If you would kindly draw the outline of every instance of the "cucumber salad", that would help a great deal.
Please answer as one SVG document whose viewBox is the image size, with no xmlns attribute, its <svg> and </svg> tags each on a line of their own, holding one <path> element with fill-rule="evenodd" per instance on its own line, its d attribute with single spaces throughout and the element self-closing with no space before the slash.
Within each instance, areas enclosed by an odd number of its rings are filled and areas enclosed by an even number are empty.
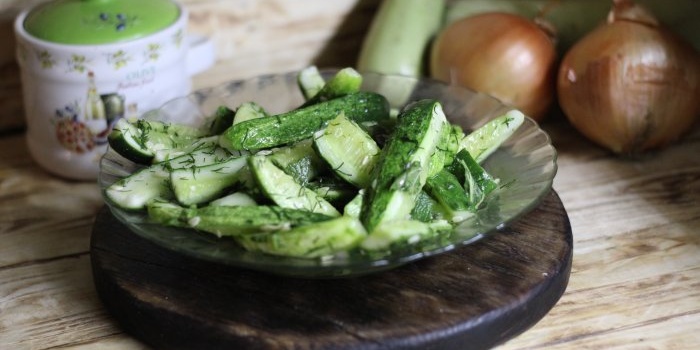
<svg viewBox="0 0 700 350">
<path fill-rule="evenodd" d="M 374 254 L 450 235 L 456 225 L 474 215 L 502 185 L 480 164 L 523 124 L 524 115 L 516 110 L 510 111 L 469 132 L 448 121 L 439 101 L 430 99 L 412 101 L 399 110 L 393 109 L 382 94 L 361 90 L 363 76 L 351 68 L 342 69 L 326 79 L 312 66 L 297 73 L 297 83 L 305 101 L 296 108 L 279 114 L 271 114 L 253 100 L 236 106 L 220 106 L 207 124 L 198 127 L 145 119 L 120 119 L 108 137 L 110 146 L 118 154 L 140 165 L 139 169 L 109 185 L 104 191 L 106 200 L 123 210 L 144 212 L 151 223 L 195 230 L 234 240 L 245 250 L 280 256 L 303 258 L 327 258 L 347 254 Z"/>
</svg>

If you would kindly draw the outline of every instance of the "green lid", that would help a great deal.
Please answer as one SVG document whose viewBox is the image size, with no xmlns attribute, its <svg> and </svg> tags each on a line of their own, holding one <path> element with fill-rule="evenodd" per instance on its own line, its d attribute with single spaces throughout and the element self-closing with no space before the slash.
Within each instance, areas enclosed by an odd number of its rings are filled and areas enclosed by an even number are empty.
<svg viewBox="0 0 700 350">
<path fill-rule="evenodd" d="M 51 42 L 66 44 L 104 44 L 128 41 L 144 37 L 163 29 L 175 23 L 180 14 L 178 6 L 170 0 L 56 0 L 39 6 L 30 12 L 24 20 L 24 29 L 33 36 Z"/>
</svg>

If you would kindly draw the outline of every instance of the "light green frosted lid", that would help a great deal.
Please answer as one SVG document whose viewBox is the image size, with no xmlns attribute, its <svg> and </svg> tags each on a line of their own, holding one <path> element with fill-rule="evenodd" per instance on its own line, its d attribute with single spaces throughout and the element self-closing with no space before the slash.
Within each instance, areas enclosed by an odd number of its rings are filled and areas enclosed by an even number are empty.
<svg viewBox="0 0 700 350">
<path fill-rule="evenodd" d="M 177 5 L 170 0 L 56 0 L 39 6 L 30 12 L 25 19 L 24 24 L 25 30 L 34 37 L 52 42 L 66 44 L 104 44 L 128 41 L 144 37 L 161 30 L 175 23 L 180 15 L 180 11 Z"/>
</svg>

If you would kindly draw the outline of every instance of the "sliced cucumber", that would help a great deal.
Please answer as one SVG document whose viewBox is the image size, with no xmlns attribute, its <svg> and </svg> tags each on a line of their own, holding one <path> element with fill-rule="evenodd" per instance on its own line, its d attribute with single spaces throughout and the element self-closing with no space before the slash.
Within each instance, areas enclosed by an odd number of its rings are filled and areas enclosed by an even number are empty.
<svg viewBox="0 0 700 350">
<path fill-rule="evenodd" d="M 212 201 L 208 204 L 211 206 L 253 206 L 258 205 L 254 198 L 246 193 L 242 192 L 235 192 L 230 194 L 229 194 Z"/>
<path fill-rule="evenodd" d="M 116 152 L 135 163 L 144 164 L 156 163 L 188 152 L 195 148 L 199 147 L 199 143 L 211 143 L 217 139 L 211 138 L 204 138 L 199 130 L 181 125 L 171 124 L 141 120 L 132 123 L 123 118 L 116 123 L 114 128 L 108 137 L 109 144 Z"/>
<path fill-rule="evenodd" d="M 275 203 L 280 206 L 286 208 L 300 209 L 332 216 L 340 216 L 340 213 L 327 201 L 323 197 L 312 190 L 301 185 L 294 180 L 294 178 L 275 166 L 271 160 L 265 156 L 257 155 L 248 158 L 248 163 L 255 180 L 265 195 Z"/>
<path fill-rule="evenodd" d="M 313 144 L 319 156 L 326 161 L 336 175 L 359 188 L 364 188 L 368 186 L 370 181 L 370 175 L 381 151 L 374 140 L 360 127 L 354 122 L 348 119 L 342 113 L 329 122 L 327 127 L 314 133 Z"/>
<path fill-rule="evenodd" d="M 374 228 L 371 232 L 361 243 L 362 248 L 369 251 L 385 250 L 390 249 L 391 245 L 406 244 L 415 244 L 426 238 L 438 236 L 442 232 L 452 230 L 452 225 L 445 221 L 438 221 L 427 223 L 415 220 L 397 220 L 384 222 Z"/>
<path fill-rule="evenodd" d="M 358 73 L 355 69 L 348 67 L 340 70 L 324 84 L 322 88 L 302 105 L 303 107 L 343 96 L 360 91 L 360 87 L 363 80 L 362 75 Z"/>
<path fill-rule="evenodd" d="M 210 127 L 210 135 L 216 135 L 220 134 L 233 124 L 235 113 L 236 112 L 226 106 L 219 106 L 215 112 L 213 120 Z"/>
<path fill-rule="evenodd" d="M 339 208 L 343 206 L 357 194 L 357 188 L 339 178 L 329 176 L 319 178 L 316 180 L 307 184 L 306 187 L 312 190 L 336 207 Z"/>
<path fill-rule="evenodd" d="M 498 185 L 498 181 L 491 176 L 484 168 L 480 166 L 477 162 L 466 150 L 462 150 L 456 156 L 454 161 L 448 168 L 451 173 L 455 174 L 456 178 L 461 181 L 468 197 L 471 210 L 473 211 L 479 208 L 489 193 L 497 189 Z"/>
<path fill-rule="evenodd" d="M 295 228 L 288 231 L 244 235 L 236 236 L 237 241 L 245 248 L 252 251 L 258 251 L 274 255 L 309 258 L 314 258 L 330 256 L 336 253 L 350 250 L 357 246 L 367 234 L 359 219 L 346 216 L 342 216 L 331 220 L 313 223 Z"/>
<path fill-rule="evenodd" d="M 105 189 L 105 195 L 108 200 L 123 209 L 130 210 L 139 210 L 144 208 L 148 202 L 156 198 L 172 198 L 173 194 L 169 184 L 169 179 L 170 173 L 165 163 L 160 163 L 142 169 L 128 176 L 117 181 Z"/>
<path fill-rule="evenodd" d="M 325 84 L 325 80 L 317 68 L 318 67 L 312 65 L 305 68 L 300 71 L 297 76 L 297 82 L 300 89 L 305 99 L 308 100 L 317 95 L 319 91 L 323 88 Z"/>
<path fill-rule="evenodd" d="M 457 177 L 447 170 L 442 170 L 437 174 L 427 179 L 425 188 L 430 195 L 437 200 L 448 213 L 447 217 L 451 223 L 458 223 L 465 220 L 474 214 L 470 210 L 470 196 L 468 196 Z"/>
<path fill-rule="evenodd" d="M 503 115 L 489 121 L 477 129 L 465 136 L 460 142 L 460 149 L 466 149 L 478 164 L 482 162 L 490 155 L 522 125 L 524 118 L 524 114 L 517 110 L 511 110 Z"/>
<path fill-rule="evenodd" d="M 290 175 L 299 183 L 304 185 L 310 182 L 325 171 L 325 166 L 322 160 L 314 150 L 311 139 L 306 139 L 289 146 L 276 149 L 268 156 L 272 162 L 286 173 Z"/>
<path fill-rule="evenodd" d="M 381 223 L 388 221 L 408 219 L 413 208 L 417 197 L 425 184 L 429 171 L 430 160 L 435 152 L 442 130 L 446 123 L 446 119 L 440 103 L 434 100 L 421 100 L 413 104 L 402 111 L 398 118 L 396 129 L 381 152 L 380 157 L 372 175 L 371 185 L 367 189 L 367 195 L 361 215 L 363 223 L 370 232 Z"/>
<path fill-rule="evenodd" d="M 426 192 L 422 190 L 416 199 L 416 203 L 411 213 L 411 218 L 423 222 L 430 222 L 442 219 L 447 216 L 444 209 L 441 205 Z"/>
<path fill-rule="evenodd" d="M 359 190 L 355 197 L 346 204 L 343 208 L 343 215 L 359 219 L 362 207 L 362 203 L 364 195 L 364 190 Z"/>
<path fill-rule="evenodd" d="M 249 120 L 270 116 L 261 105 L 251 101 L 249 102 L 245 102 L 240 105 L 236 111 L 233 121 L 233 125 Z"/>
<path fill-rule="evenodd" d="M 201 204 L 217 198 L 238 182 L 239 175 L 243 167 L 247 165 L 247 157 L 234 157 L 223 161 L 209 165 L 173 170 L 170 174 L 170 181 L 173 191 L 178 202 L 185 205 Z"/>
<path fill-rule="evenodd" d="M 345 113 L 346 117 L 359 122 L 374 120 L 378 121 L 389 117 L 389 108 L 388 101 L 381 95 L 370 92 L 359 92 L 281 114 L 268 117 L 249 120 L 232 126 L 223 134 L 233 150 L 257 150 L 282 146 L 303 140 L 312 136 L 314 132 L 324 127 L 327 122 L 335 117 L 341 112 Z"/>
<path fill-rule="evenodd" d="M 205 137 L 190 139 L 185 140 L 191 143 L 183 143 L 173 148 L 165 148 L 155 149 L 153 158 L 151 162 L 153 163 L 157 163 L 179 158 L 183 155 L 192 154 L 204 149 L 211 149 L 212 153 L 209 155 L 215 159 L 222 159 L 223 157 L 227 157 L 232 154 L 224 148 L 218 146 L 218 136 L 210 136 L 209 137 Z M 207 155 L 201 154 L 202 158 Z"/>
<path fill-rule="evenodd" d="M 214 146 L 202 146 L 188 154 L 161 163 L 153 164 L 117 181 L 105 189 L 105 196 L 114 204 L 124 209 L 131 210 L 139 210 L 144 208 L 147 202 L 157 198 L 173 198 L 174 194 L 170 182 L 170 172 L 174 169 L 186 169 L 214 163 L 231 155 L 222 148 Z"/>
<path fill-rule="evenodd" d="M 430 177 L 434 176 L 442 170 L 447 165 L 451 164 L 455 156 L 459 150 L 459 144 L 464 136 L 464 134 L 460 126 L 452 124 L 447 127 L 444 127 L 434 156 L 431 160 L 429 173 L 428 176 Z"/>
<path fill-rule="evenodd" d="M 214 234 L 218 236 L 233 236 L 249 234 L 256 232 L 288 230 L 298 226 L 329 220 L 330 217 L 320 214 L 311 213 L 304 211 L 272 206 L 207 206 L 199 208 L 193 207 L 186 208 L 170 202 L 158 201 L 151 201 L 147 207 L 149 218 L 154 222 L 172 226 L 187 227 Z"/>
</svg>

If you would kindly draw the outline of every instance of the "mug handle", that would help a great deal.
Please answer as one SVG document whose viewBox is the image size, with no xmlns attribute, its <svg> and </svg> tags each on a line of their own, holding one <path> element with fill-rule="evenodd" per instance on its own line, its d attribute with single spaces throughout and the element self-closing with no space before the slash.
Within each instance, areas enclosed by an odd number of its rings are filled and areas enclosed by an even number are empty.
<svg viewBox="0 0 700 350">
<path fill-rule="evenodd" d="M 216 59 L 215 47 L 213 42 L 210 37 L 198 34 L 187 34 L 185 37 L 185 42 L 187 46 L 186 63 L 187 74 L 190 76 L 197 74 L 211 67 L 215 63 Z"/>
</svg>

